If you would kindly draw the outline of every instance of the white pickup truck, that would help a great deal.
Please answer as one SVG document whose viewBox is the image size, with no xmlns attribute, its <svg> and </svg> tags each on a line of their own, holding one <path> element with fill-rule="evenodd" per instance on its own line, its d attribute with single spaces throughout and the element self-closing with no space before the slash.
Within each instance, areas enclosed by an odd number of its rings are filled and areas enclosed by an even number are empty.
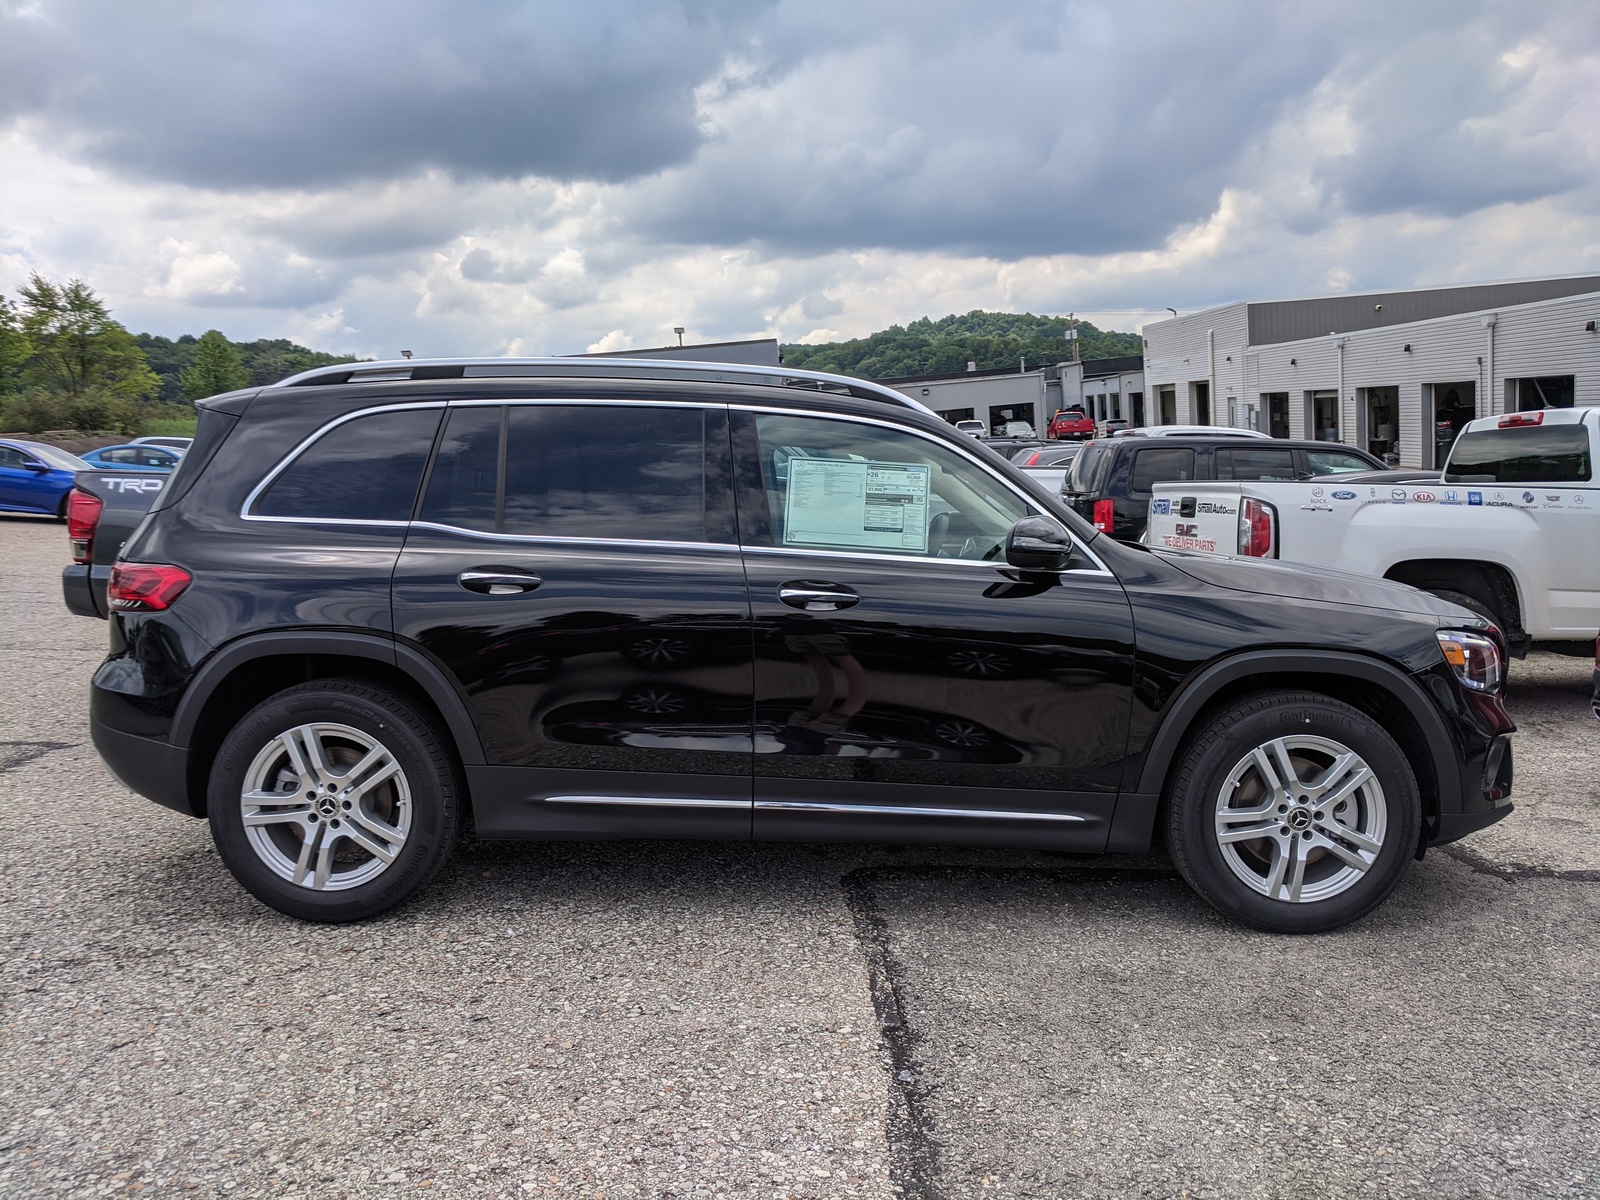
<svg viewBox="0 0 1600 1200">
<path fill-rule="evenodd" d="M 1341 482 L 1337 476 L 1304 481 L 1178 482 L 1154 486 L 1145 541 L 1153 548 L 1236 557 L 1260 557 L 1320 565 L 1405 582 L 1492 618 L 1519 656 L 1534 642 L 1573 652 L 1593 646 L 1600 626 L 1600 408 L 1540 410 L 1474 420 L 1461 432 L 1438 482 Z"/>
</svg>

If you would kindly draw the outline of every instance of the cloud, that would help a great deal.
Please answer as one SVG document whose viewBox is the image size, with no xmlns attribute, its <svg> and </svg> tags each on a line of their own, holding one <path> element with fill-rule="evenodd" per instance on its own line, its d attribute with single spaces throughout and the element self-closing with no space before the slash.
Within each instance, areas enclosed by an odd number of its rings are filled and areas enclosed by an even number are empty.
<svg viewBox="0 0 1600 1200">
<path fill-rule="evenodd" d="M 357 353 L 502 354 L 668 344 L 681 324 L 692 341 L 760 335 L 819 341 L 975 307 L 1078 313 L 1113 328 L 1227 299 L 1600 268 L 1600 27 L 1584 5 L 1352 0 L 1341 6 L 1215 0 L 1203 6 L 1131 0 L 1027 0 L 988 6 L 954 0 L 536 3 L 286 3 L 259 9 L 167 0 L 131 8 L 62 0 L 0 6 L 0 290 L 12 291 L 30 270 L 88 277 L 130 325 L 174 334 L 221 326 L 233 337 L 297 335 Z"/>
<path fill-rule="evenodd" d="M 739 0 L 585 0 L 509 4 L 499 0 L 359 0 L 333 5 L 310 0 L 283 0 L 267 6 L 164 0 L 136 5 L 57 0 L 0 11 L 0 116 L 29 117 L 90 160 L 135 176 L 217 188 L 299 188 L 396 177 L 434 166 L 466 177 L 627 179 L 691 157 L 702 138 L 695 116 L 694 90 L 717 70 L 767 5 Z"/>
</svg>

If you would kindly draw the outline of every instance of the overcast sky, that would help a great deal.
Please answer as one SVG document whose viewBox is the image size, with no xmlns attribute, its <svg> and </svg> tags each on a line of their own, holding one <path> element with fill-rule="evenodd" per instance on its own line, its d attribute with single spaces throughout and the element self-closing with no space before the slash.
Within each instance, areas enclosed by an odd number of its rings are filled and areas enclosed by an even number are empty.
<svg viewBox="0 0 1600 1200">
<path fill-rule="evenodd" d="M 130 328 L 173 336 L 217 327 L 236 340 L 283 335 L 314 347 L 378 356 L 561 353 L 665 344 L 681 324 L 692 341 L 762 336 L 817 342 L 971 308 L 1080 314 L 1113 329 L 1227 300 L 1600 269 L 1600 6 L 1592 0 L 1344 0 L 1332 3 L 727 0 L 450 0 L 278 0 L 270 5 L 190 0 L 0 0 L 0 292 L 11 295 L 30 272 L 88 278 Z"/>
</svg>

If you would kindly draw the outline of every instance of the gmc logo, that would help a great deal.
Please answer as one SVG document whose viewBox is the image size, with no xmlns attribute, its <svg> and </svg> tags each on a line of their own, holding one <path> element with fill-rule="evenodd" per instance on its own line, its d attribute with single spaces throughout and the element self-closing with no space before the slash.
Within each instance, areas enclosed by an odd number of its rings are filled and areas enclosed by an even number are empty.
<svg viewBox="0 0 1600 1200">
<path fill-rule="evenodd" d="M 1177 523 L 1175 530 L 1176 536 L 1183 537 L 1192 537 L 1197 535 L 1197 523 Z"/>
</svg>

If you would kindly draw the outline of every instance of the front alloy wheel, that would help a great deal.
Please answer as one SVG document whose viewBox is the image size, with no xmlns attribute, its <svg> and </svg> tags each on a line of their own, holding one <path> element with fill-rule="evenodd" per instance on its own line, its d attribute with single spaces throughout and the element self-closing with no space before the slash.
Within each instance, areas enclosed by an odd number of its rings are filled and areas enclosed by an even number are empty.
<svg viewBox="0 0 1600 1200">
<path fill-rule="evenodd" d="M 1221 785 L 1215 815 L 1216 838 L 1225 863 L 1238 879 L 1265 896 L 1294 903 L 1309 903 L 1335 896 L 1353 886 L 1378 860 L 1387 827 L 1387 804 L 1374 771 L 1355 751 L 1332 739 L 1312 736 L 1277 737 L 1253 749 L 1238 762 Z"/>
<path fill-rule="evenodd" d="M 1168 809 L 1167 843 L 1175 864 L 1194 889 L 1220 910 L 1259 928 L 1282 932 L 1318 932 L 1343 926 L 1370 911 L 1393 891 L 1408 868 L 1421 832 L 1421 804 L 1414 773 L 1399 747 L 1373 718 L 1342 702 L 1320 694 L 1277 692 L 1251 696 L 1212 716 L 1192 739 L 1174 780 Z"/>
</svg>

